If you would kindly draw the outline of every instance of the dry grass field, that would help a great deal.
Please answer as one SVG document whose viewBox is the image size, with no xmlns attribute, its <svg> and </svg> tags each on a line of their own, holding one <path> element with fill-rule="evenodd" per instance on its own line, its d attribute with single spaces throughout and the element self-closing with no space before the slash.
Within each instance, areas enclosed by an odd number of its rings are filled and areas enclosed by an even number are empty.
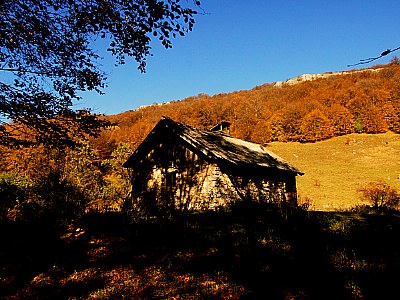
<svg viewBox="0 0 400 300">
<path fill-rule="evenodd" d="M 314 143 L 289 143 L 275 142 L 268 145 L 269 149 L 288 161 L 306 174 L 297 178 L 300 201 L 304 201 L 308 197 L 311 201 L 311 210 L 321 210 L 328 211 L 345 209 L 361 203 L 357 190 L 372 181 L 384 180 L 388 184 L 400 191 L 400 135 L 389 132 L 381 134 L 352 134 Z"/>
</svg>

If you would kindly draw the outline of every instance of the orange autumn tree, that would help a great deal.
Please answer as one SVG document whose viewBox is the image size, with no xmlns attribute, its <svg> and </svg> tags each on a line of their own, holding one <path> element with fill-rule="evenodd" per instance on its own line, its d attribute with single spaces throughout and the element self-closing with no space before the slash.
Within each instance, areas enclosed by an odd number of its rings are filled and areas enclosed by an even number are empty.
<svg viewBox="0 0 400 300">
<path fill-rule="evenodd" d="M 380 109 L 373 105 L 369 106 L 366 106 L 362 111 L 360 116 L 362 120 L 364 125 L 364 129 L 366 133 L 382 133 L 387 131 L 388 129 L 388 125 L 384 116 L 384 115 Z"/>
<path fill-rule="evenodd" d="M 335 104 L 333 105 L 327 109 L 326 113 L 329 118 L 330 119 L 333 131 L 333 135 L 338 136 L 352 133 L 354 129 L 354 117 L 352 113 L 346 108 L 339 104 Z"/>
<path fill-rule="evenodd" d="M 300 127 L 302 132 L 302 141 L 313 142 L 323 140 L 333 136 L 332 124 L 330 120 L 318 109 L 314 109 L 314 110 L 307 114 L 303 119 Z"/>
</svg>

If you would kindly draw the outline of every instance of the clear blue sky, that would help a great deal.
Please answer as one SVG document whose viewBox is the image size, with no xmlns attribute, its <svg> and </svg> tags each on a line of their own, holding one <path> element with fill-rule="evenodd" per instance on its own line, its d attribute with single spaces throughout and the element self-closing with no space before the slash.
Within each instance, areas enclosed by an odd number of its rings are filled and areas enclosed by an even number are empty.
<svg viewBox="0 0 400 300">
<path fill-rule="evenodd" d="M 103 62 L 104 69 L 108 74 L 108 85 L 103 96 L 87 92 L 78 106 L 91 107 L 98 113 L 113 114 L 135 109 L 142 105 L 179 100 L 202 93 L 211 95 L 249 89 L 261 84 L 282 81 L 306 73 L 321 73 L 331 71 L 349 70 L 348 64 L 356 63 L 360 59 L 376 56 L 388 48 L 393 49 L 400 46 L 400 0 L 329 0 L 285 0 L 279 1 L 257 0 L 202 0 L 202 7 L 207 14 L 197 15 L 194 30 L 186 36 L 173 40 L 173 48 L 167 50 L 156 44 L 153 47 L 153 57 L 149 57 L 146 74 L 140 73 L 134 63 L 117 67 L 106 57 Z M 395 55 L 400 56 L 399 50 L 368 65 L 358 66 L 359 68 L 387 62 Z"/>
</svg>

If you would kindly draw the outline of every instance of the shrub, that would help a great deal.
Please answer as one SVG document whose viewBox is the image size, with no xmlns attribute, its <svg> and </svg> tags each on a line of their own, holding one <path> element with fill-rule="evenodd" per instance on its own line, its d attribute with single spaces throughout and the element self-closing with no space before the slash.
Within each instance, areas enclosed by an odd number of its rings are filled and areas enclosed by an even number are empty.
<svg viewBox="0 0 400 300">
<path fill-rule="evenodd" d="M 361 194 L 362 199 L 366 201 L 370 204 L 372 209 L 377 210 L 381 210 L 394 209 L 398 207 L 400 200 L 400 196 L 396 189 L 390 186 L 386 183 L 382 181 L 376 182 L 371 182 L 366 186 L 358 190 Z"/>
<path fill-rule="evenodd" d="M 354 125 L 355 132 L 359 133 L 363 133 L 364 131 L 365 126 L 362 121 L 361 118 L 357 118 Z"/>
<path fill-rule="evenodd" d="M 7 217 L 16 220 L 21 220 L 29 222 L 44 221 L 54 222 L 61 224 L 66 221 L 75 219 L 80 217 L 84 212 L 86 201 L 85 197 L 73 183 L 61 178 L 59 172 L 51 172 L 46 176 L 42 176 L 32 183 L 24 190 L 23 198 L 19 196 L 13 205 L 10 209 Z"/>
<path fill-rule="evenodd" d="M 87 201 L 87 200 L 83 192 L 73 183 L 66 179 L 62 179 L 58 172 L 50 172 L 47 176 L 42 178 L 36 182 L 33 188 L 34 195 L 30 201 L 30 209 L 34 203 L 39 208 L 42 215 L 37 217 L 53 218 L 61 221 L 80 217 L 84 213 Z"/>
<path fill-rule="evenodd" d="M 119 143 L 117 148 L 111 154 L 109 159 L 103 160 L 101 164 L 103 168 L 107 170 L 107 174 L 105 177 L 106 184 L 103 186 L 101 199 L 103 199 L 103 207 L 107 210 L 118 210 L 129 195 L 131 189 L 130 178 L 128 170 L 123 167 L 124 162 L 128 159 L 133 152 L 129 144 L 127 143 Z"/>
<path fill-rule="evenodd" d="M 0 219 L 4 218 L 8 211 L 12 209 L 16 205 L 21 202 L 25 200 L 29 188 L 31 184 L 27 178 L 16 173 L 1 173 L 0 176 Z"/>
</svg>

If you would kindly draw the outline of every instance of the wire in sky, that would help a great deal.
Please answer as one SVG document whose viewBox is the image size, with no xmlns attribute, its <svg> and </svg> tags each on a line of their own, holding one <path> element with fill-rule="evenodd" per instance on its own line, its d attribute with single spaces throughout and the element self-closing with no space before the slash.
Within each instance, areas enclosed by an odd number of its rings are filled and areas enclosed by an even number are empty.
<svg viewBox="0 0 400 300">
<path fill-rule="evenodd" d="M 363 64 L 366 64 L 378 59 L 400 49 L 400 47 L 397 47 L 397 48 L 390 50 L 392 49 L 388 49 L 382 52 L 379 56 L 375 57 L 371 57 L 366 59 L 361 59 L 358 63 L 349 65 L 346 66 L 349 67 L 350 67 Z"/>
</svg>

